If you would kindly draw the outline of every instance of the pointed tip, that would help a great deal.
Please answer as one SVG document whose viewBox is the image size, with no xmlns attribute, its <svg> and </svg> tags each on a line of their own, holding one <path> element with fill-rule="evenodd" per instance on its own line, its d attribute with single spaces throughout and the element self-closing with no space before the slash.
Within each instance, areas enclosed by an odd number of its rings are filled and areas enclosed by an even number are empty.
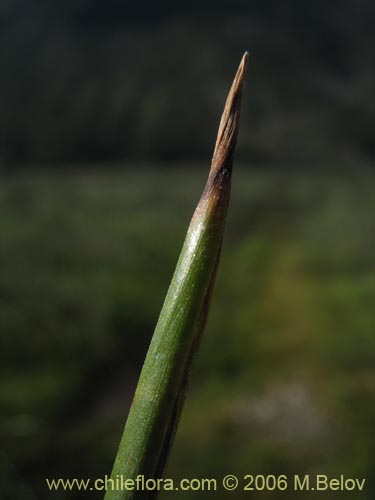
<svg viewBox="0 0 375 500">
<path fill-rule="evenodd" d="M 242 93 L 244 84 L 249 53 L 246 51 L 243 55 L 227 98 L 221 119 L 211 166 L 210 177 L 214 176 L 223 168 L 230 169 L 233 161 L 233 155 L 238 133 L 239 125 L 241 102 Z"/>
<path fill-rule="evenodd" d="M 244 72 L 246 72 L 247 65 L 249 56 L 249 52 L 247 51 L 245 51 L 242 58 L 240 65 L 240 67 L 242 67 Z"/>
</svg>

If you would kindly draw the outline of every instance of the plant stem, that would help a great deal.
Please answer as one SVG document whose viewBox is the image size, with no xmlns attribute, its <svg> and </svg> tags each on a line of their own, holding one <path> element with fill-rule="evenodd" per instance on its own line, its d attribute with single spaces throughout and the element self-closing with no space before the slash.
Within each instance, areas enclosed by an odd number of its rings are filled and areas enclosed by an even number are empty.
<svg viewBox="0 0 375 500">
<path fill-rule="evenodd" d="M 143 367 L 113 469 L 111 477 L 114 481 L 122 476 L 124 481 L 128 479 L 135 480 L 139 474 L 146 478 L 161 478 L 176 430 L 184 399 L 189 370 L 200 340 L 206 319 L 218 265 L 229 199 L 233 158 L 238 132 L 242 91 L 248 54 L 244 53 L 227 99 L 220 124 L 208 180 L 192 219 Z M 141 491 L 108 489 L 104 500 L 132 500 L 151 496 Z"/>
</svg>

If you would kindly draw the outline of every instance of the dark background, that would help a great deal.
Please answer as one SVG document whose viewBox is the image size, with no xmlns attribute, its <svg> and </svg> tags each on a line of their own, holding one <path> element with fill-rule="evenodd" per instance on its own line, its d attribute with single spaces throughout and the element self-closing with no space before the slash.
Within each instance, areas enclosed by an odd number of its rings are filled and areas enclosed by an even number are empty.
<svg viewBox="0 0 375 500">
<path fill-rule="evenodd" d="M 375 8 L 372 0 L 298 2 L 294 0 L 251 2 L 192 1 L 181 5 L 174 2 L 136 2 L 84 0 L 49 1 L 23 0 L 2 0 L 0 7 L 0 54 L 1 68 L 0 91 L 1 118 L 0 129 L 0 160 L 3 169 L 10 170 L 12 166 L 86 164 L 97 162 L 143 160 L 175 162 L 182 159 L 206 159 L 211 147 L 219 109 L 234 68 L 244 50 L 250 50 L 249 94 L 243 127 L 247 140 L 239 144 L 243 159 L 265 163 L 311 162 L 326 159 L 343 162 L 370 161 L 374 153 L 373 130 L 374 126 L 375 46 L 374 34 Z"/>
<path fill-rule="evenodd" d="M 0 497 L 11 500 L 102 498 L 101 492 L 49 491 L 44 478 L 101 478 L 110 472 L 141 366 L 193 211 L 205 183 L 219 119 L 228 90 L 244 50 L 250 52 L 230 210 L 216 289 L 202 347 L 196 362 L 183 415 L 166 474 L 167 478 L 221 478 L 227 474 L 276 474 L 366 478 L 364 492 L 338 492 L 338 499 L 373 499 L 373 436 L 375 379 L 374 270 L 374 173 L 375 4 L 370 1 L 191 1 L 187 3 L 157 2 L 0 0 L 0 8 Z M 331 500 L 333 492 L 231 492 L 219 488 L 214 498 L 302 498 Z M 209 493 L 187 492 L 180 498 L 203 498 Z M 161 498 L 176 498 L 166 492 Z"/>
</svg>

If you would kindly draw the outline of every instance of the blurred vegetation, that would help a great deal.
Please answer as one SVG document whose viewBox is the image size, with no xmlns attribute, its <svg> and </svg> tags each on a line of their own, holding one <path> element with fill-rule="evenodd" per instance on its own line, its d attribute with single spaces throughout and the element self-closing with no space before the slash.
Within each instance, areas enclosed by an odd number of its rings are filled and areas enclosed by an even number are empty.
<svg viewBox="0 0 375 500">
<path fill-rule="evenodd" d="M 373 306 L 375 297 L 373 229 L 370 216 L 374 211 L 374 179 L 366 169 L 347 171 L 312 168 L 307 171 L 263 169 L 249 171 L 238 166 L 234 177 L 233 194 L 220 271 L 204 342 L 196 364 L 183 417 L 166 475 L 170 477 L 219 477 L 225 474 L 268 473 L 276 474 L 319 473 L 367 478 L 366 490 L 359 498 L 370 500 L 373 445 L 370 438 L 374 421 L 375 349 Z M 0 400 L 2 453 L 0 457 L 3 497 L 15 500 L 47 499 L 52 496 L 45 486 L 44 477 L 101 477 L 110 471 L 138 374 L 190 219 L 208 169 L 186 166 L 178 170 L 146 169 L 52 177 L 46 174 L 4 179 L 0 186 L 0 351 L 1 381 Z M 99 498 L 103 495 L 59 492 L 53 499 Z M 205 495 L 191 492 L 183 494 L 186 500 Z M 340 492 L 340 499 L 354 498 L 352 493 Z M 332 498 L 329 493 L 319 492 L 319 500 Z M 264 492 L 261 498 L 285 497 Z M 214 498 L 226 498 L 225 492 L 218 491 Z M 230 497 L 243 498 L 240 490 Z"/>
<path fill-rule="evenodd" d="M 203 187 L 224 98 L 242 53 L 249 49 L 251 58 L 238 158 L 261 169 L 236 168 L 226 239 L 211 314 L 168 469 L 167 477 L 220 477 L 230 473 L 329 474 L 368 478 L 362 499 L 370 500 L 373 489 L 373 436 L 375 375 L 374 298 L 374 178 L 369 169 L 374 157 L 375 3 L 369 0 L 299 2 L 295 0 L 251 2 L 243 0 L 178 3 L 169 0 L 136 2 L 85 0 L 1 0 L 0 5 L 0 374 L 0 480 L 2 497 L 13 500 L 50 499 L 44 477 L 101 477 L 110 471 L 143 359 L 193 210 Z M 56 500 L 103 496 L 59 491 L 52 495 Z M 330 500 L 330 495 L 320 491 L 318 498 Z M 185 500 L 201 496 L 190 491 Z M 354 496 L 340 492 L 340 500 Z M 117 161 L 120 170 L 107 167 Z M 262 492 L 264 500 L 276 496 Z M 194 167 L 204 157 L 204 167 Z M 239 490 L 230 497 L 242 498 Z"/>
<path fill-rule="evenodd" d="M 202 159 L 211 151 L 221 107 L 235 68 L 245 48 L 250 51 L 249 91 L 242 126 L 248 140 L 238 144 L 244 159 L 266 163 L 308 163 L 325 161 L 365 162 L 373 158 L 375 114 L 373 91 L 375 87 L 375 41 L 374 37 L 375 5 L 371 0 L 343 0 L 300 2 L 295 0 L 251 2 L 242 0 L 177 3 L 169 0 L 136 2 L 85 0 L 3 0 L 0 4 L 0 168 L 6 171 L 14 166 L 53 165 L 120 160 L 147 160 Z"/>
</svg>

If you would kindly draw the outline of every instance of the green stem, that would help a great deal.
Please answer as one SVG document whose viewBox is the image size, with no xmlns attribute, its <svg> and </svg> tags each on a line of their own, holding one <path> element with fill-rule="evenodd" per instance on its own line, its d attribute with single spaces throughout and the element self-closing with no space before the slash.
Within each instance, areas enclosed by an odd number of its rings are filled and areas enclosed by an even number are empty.
<svg viewBox="0 0 375 500">
<path fill-rule="evenodd" d="M 226 102 L 220 125 L 208 181 L 192 219 L 143 367 L 112 472 L 111 478 L 135 479 L 140 474 L 146 478 L 161 478 L 172 445 L 183 403 L 189 370 L 200 339 L 206 319 L 218 264 L 229 198 L 233 156 L 238 131 L 241 97 L 247 56 L 245 52 Z M 113 490 L 109 488 L 104 500 L 132 500 L 148 496 L 145 492 L 133 490 Z"/>
</svg>

